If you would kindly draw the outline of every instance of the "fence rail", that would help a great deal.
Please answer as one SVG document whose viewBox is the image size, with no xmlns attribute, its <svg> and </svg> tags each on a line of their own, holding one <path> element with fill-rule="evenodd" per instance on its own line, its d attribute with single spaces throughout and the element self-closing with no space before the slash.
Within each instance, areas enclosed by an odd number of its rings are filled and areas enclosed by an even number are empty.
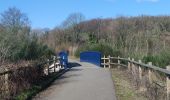
<svg viewBox="0 0 170 100">
<path fill-rule="evenodd" d="M 136 78 L 135 79 L 135 80 L 140 81 L 142 81 L 144 77 L 144 74 L 148 76 L 145 78 L 148 78 L 149 84 L 155 83 L 156 84 L 162 87 L 165 87 L 166 93 L 166 99 L 169 100 L 170 100 L 170 66 L 167 66 L 166 69 L 165 69 L 152 65 L 152 62 L 148 62 L 148 64 L 141 63 L 143 62 L 140 59 L 138 62 L 136 61 L 132 58 L 133 59 L 127 58 L 123 58 L 117 57 L 105 56 L 102 58 L 101 59 L 103 63 L 101 63 L 102 67 L 103 65 L 105 69 L 107 67 L 112 68 L 110 67 L 114 65 L 118 65 L 118 67 L 119 69 L 121 65 L 122 66 L 127 67 L 128 71 L 133 74 L 131 75 Z M 165 85 L 160 84 L 163 82 L 157 82 L 153 81 L 153 78 L 152 78 L 154 75 L 155 74 L 154 71 L 159 73 L 159 74 L 161 77 L 160 73 L 164 74 L 166 78 L 165 79 Z"/>
<path fill-rule="evenodd" d="M 41 67 L 45 67 L 43 66 L 41 66 L 47 64 L 51 62 L 55 63 L 53 62 L 60 62 L 58 61 L 62 58 L 54 56 L 53 55 L 53 59 L 51 58 L 52 59 L 48 59 L 48 60 L 38 64 L 37 66 Z M 8 69 L 2 72 L 0 72 L 0 77 L 2 75 L 9 74 L 13 72 L 13 69 L 9 70 Z M 52 69 L 53 67 L 57 67 L 55 66 L 54 66 L 51 68 L 48 69 Z M 15 70 L 17 70 L 21 69 L 19 68 L 17 69 Z"/>
</svg>

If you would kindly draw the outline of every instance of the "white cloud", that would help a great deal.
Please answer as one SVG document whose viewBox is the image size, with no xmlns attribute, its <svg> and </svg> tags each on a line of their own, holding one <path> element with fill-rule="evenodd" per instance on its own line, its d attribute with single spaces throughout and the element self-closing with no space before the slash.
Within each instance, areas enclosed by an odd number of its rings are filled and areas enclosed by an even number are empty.
<svg viewBox="0 0 170 100">
<path fill-rule="evenodd" d="M 159 2 L 159 0 L 135 0 L 138 2 Z"/>
</svg>

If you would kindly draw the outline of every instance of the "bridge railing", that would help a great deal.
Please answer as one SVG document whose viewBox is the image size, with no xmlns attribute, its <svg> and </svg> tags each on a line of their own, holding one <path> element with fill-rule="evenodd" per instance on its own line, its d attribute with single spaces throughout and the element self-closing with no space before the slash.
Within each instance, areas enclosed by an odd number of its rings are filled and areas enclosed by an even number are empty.
<svg viewBox="0 0 170 100">
<path fill-rule="evenodd" d="M 60 64 L 60 57 L 53 56 L 53 57 L 49 59 L 46 61 L 33 65 L 31 65 L 27 67 L 21 67 L 14 69 L 7 69 L 7 68 L 2 72 L 1 70 L 0 75 L 0 99 L 10 99 L 17 95 L 16 94 L 20 93 L 20 91 L 24 90 L 32 86 L 32 82 L 33 83 L 37 81 L 42 79 L 40 78 L 46 77 L 52 73 L 55 72 L 57 72 L 64 68 L 65 67 Z"/>
<path fill-rule="evenodd" d="M 170 100 L 170 66 L 167 66 L 166 69 L 165 69 L 152 65 L 152 62 L 148 62 L 148 64 L 142 63 L 142 61 L 141 60 L 137 61 L 134 60 L 134 58 L 130 59 L 131 58 L 125 58 L 106 56 L 108 57 L 103 56 L 105 57 L 101 58 L 102 62 L 101 65 L 105 67 L 104 68 L 108 67 L 109 68 L 113 67 L 113 65 L 117 65 L 119 69 L 122 66 L 128 69 L 128 71 L 132 77 L 140 91 L 144 91 L 148 93 L 147 95 L 153 100 L 158 100 L 158 98 L 163 98 L 169 100 Z M 161 96 L 163 97 L 160 97 L 159 93 L 164 95 Z M 159 87 L 159 88 L 157 87 L 158 85 Z M 154 84 L 154 88 L 153 86 Z"/>
</svg>

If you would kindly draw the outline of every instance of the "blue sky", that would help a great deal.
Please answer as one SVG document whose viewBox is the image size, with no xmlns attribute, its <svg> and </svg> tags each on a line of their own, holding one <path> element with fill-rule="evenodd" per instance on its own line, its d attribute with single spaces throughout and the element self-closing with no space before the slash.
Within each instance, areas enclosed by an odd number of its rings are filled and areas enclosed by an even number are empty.
<svg viewBox="0 0 170 100">
<path fill-rule="evenodd" d="M 6 10 L 10 7 L 15 7 L 19 9 L 23 12 L 26 13 L 30 20 L 33 28 L 53 28 L 58 25 L 59 25 L 66 19 L 69 14 L 79 12 L 85 15 L 86 19 L 99 18 L 106 18 L 110 17 L 114 18 L 120 16 L 128 16 L 149 15 L 170 15 L 170 0 L 1 0 L 0 5 L 0 13 L 4 12 Z"/>
</svg>

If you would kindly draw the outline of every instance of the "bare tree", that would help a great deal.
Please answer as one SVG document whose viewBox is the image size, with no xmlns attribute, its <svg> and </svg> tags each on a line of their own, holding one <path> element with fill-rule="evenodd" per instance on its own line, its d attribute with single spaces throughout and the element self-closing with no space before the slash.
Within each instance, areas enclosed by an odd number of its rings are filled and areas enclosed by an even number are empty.
<svg viewBox="0 0 170 100">
<path fill-rule="evenodd" d="M 27 15 L 23 13 L 22 14 L 20 10 L 14 7 L 12 8 L 10 8 L 1 14 L 1 18 L 2 16 L 1 20 L 1 24 L 6 28 L 11 29 L 12 32 L 18 32 L 18 30 L 24 28 L 29 27 L 29 21 L 27 16 L 25 16 Z"/>
<path fill-rule="evenodd" d="M 64 28 L 73 27 L 81 22 L 85 20 L 85 18 L 83 14 L 79 13 L 72 13 L 72 15 L 71 13 L 63 23 L 62 25 Z"/>
<path fill-rule="evenodd" d="M 14 55 L 18 55 L 16 54 L 20 53 L 21 48 L 23 48 L 24 44 L 26 44 L 27 43 L 29 39 L 29 35 L 30 29 L 28 17 L 18 9 L 14 7 L 12 8 L 10 8 L 2 13 L 1 16 L 1 24 L 4 29 L 0 32 L 0 45 L 2 50 L 0 50 L 1 51 L 1 55 L 3 58 L 4 60 L 4 57 L 10 58 L 14 58 Z"/>
</svg>

